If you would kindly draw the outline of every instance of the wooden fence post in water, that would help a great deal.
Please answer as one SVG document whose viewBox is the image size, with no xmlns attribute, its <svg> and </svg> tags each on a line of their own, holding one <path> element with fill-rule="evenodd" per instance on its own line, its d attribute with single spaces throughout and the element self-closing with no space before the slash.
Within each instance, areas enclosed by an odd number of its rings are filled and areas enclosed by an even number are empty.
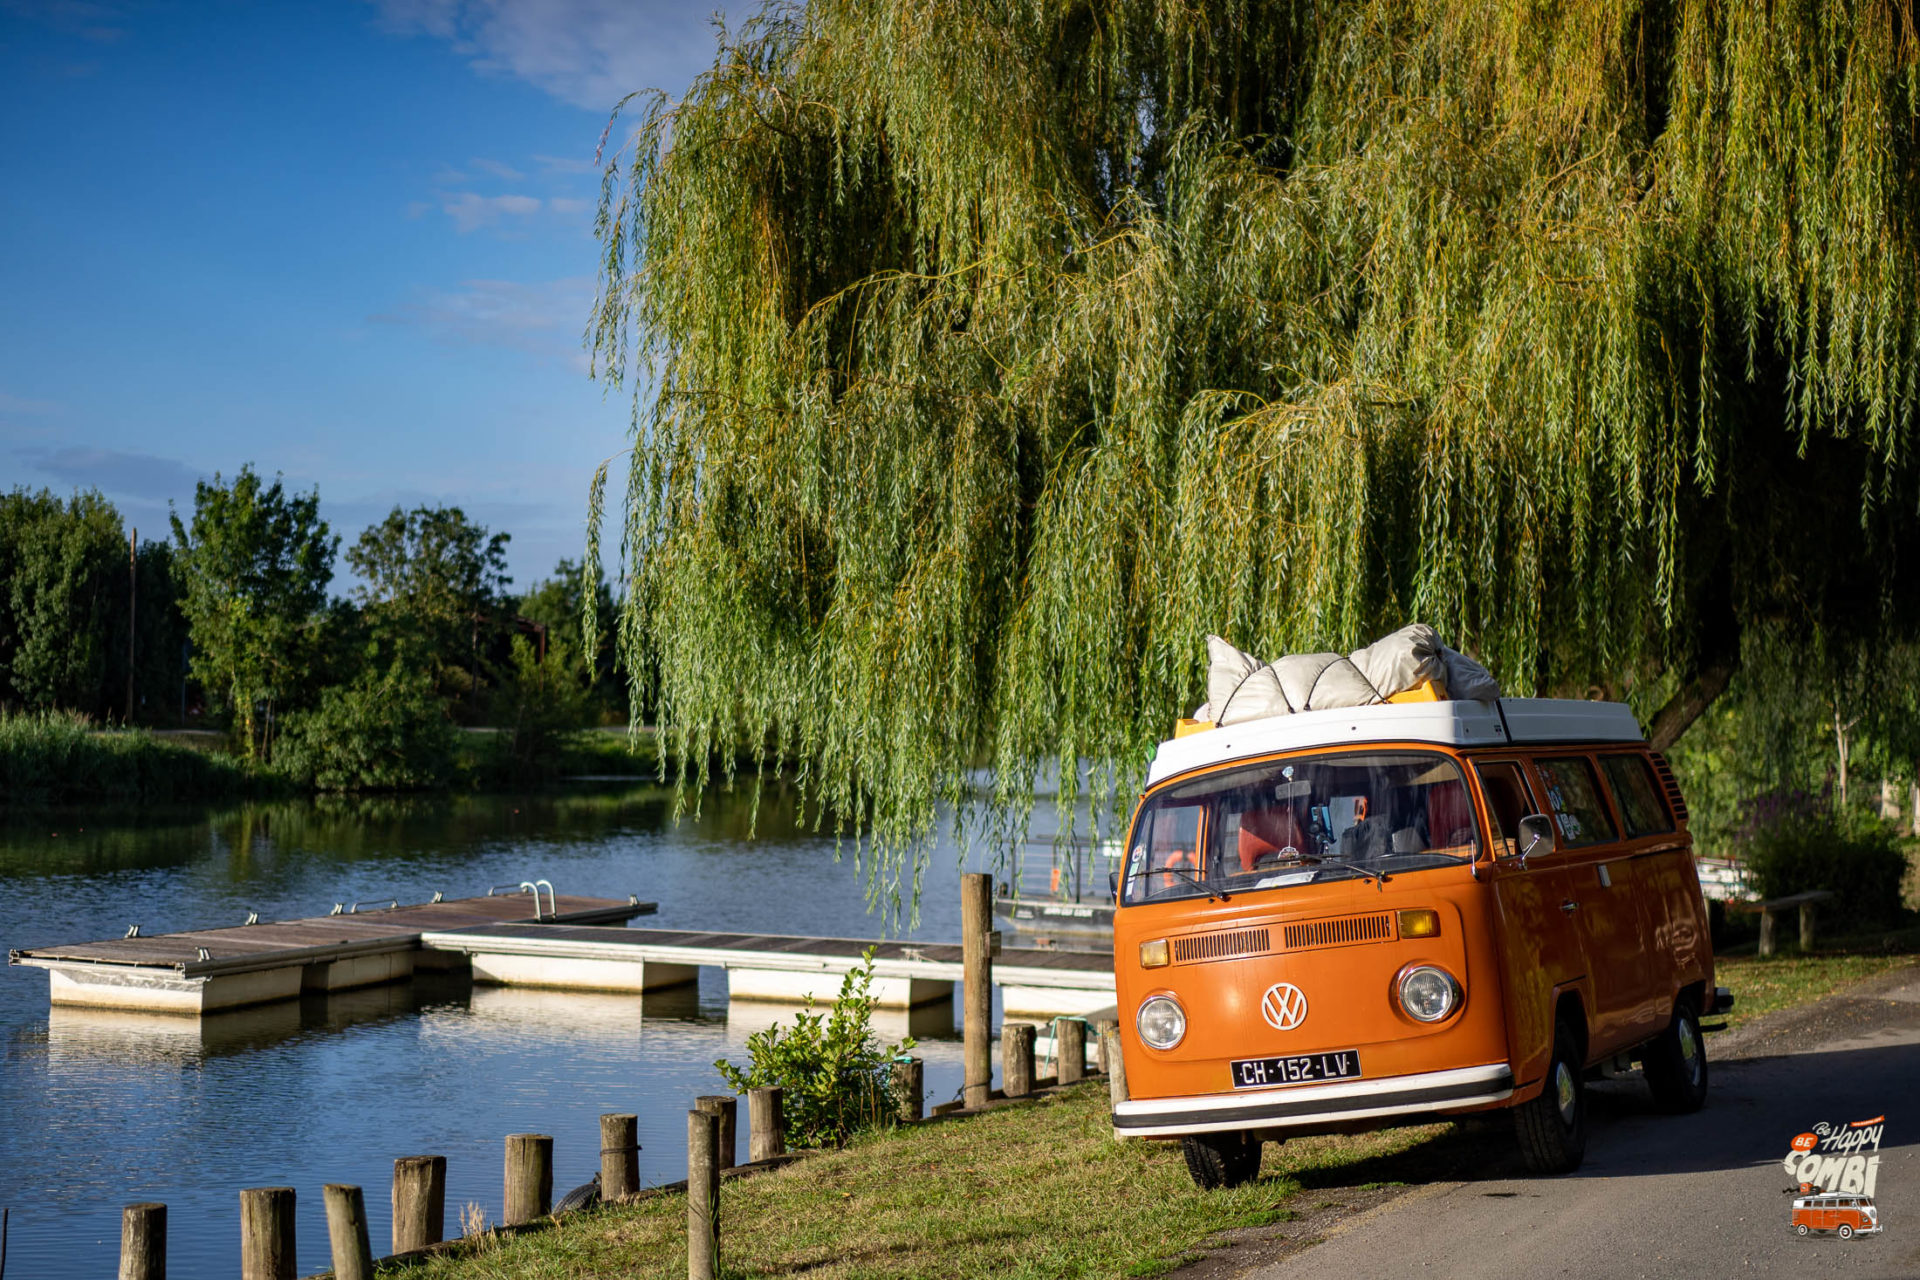
<svg viewBox="0 0 1920 1280">
<path fill-rule="evenodd" d="M 296 1192 L 292 1187 L 247 1188 L 241 1191 L 241 1280 L 296 1280 L 295 1221 Z"/>
<path fill-rule="evenodd" d="M 361 1186 L 345 1184 L 324 1184 L 323 1193 L 335 1280 L 371 1280 L 373 1268 L 369 1231 Z"/>
<path fill-rule="evenodd" d="M 964 1106 L 970 1110 L 986 1106 L 991 1088 L 991 1036 L 992 964 L 990 938 L 992 925 L 991 902 L 992 883 L 989 874 L 968 872 L 961 877 L 961 922 L 963 957 Z"/>
<path fill-rule="evenodd" d="M 1007 1098 L 1027 1097 L 1032 1091 L 1034 1082 L 1036 1027 L 1030 1023 L 1009 1023 L 1001 1025 L 1001 1073 L 1003 1092 Z"/>
<path fill-rule="evenodd" d="M 912 1123 L 922 1119 L 924 1095 L 924 1061 L 917 1057 L 896 1058 L 892 1065 L 892 1077 L 899 1108 L 898 1116 L 901 1122 Z"/>
<path fill-rule="evenodd" d="M 749 1090 L 749 1117 L 750 1161 L 759 1162 L 785 1154 L 784 1091 L 776 1086 Z"/>
<path fill-rule="evenodd" d="M 601 1195 L 605 1201 L 616 1201 L 636 1194 L 639 1189 L 637 1118 L 634 1114 L 607 1113 L 600 1116 L 600 1129 L 602 1145 L 601 1162 Z"/>
<path fill-rule="evenodd" d="M 392 1194 L 392 1252 L 396 1254 L 420 1249 L 444 1240 L 446 1176 L 446 1158 L 442 1156 L 414 1156 L 395 1159 Z"/>
<path fill-rule="evenodd" d="M 123 1211 L 122 1238 L 118 1280 L 166 1280 L 166 1230 L 167 1212 L 165 1204 L 149 1202 L 127 1205 Z"/>
<path fill-rule="evenodd" d="M 696 1109 L 715 1115 L 719 1122 L 717 1153 L 718 1168 L 725 1170 L 735 1166 L 737 1143 L 737 1098 L 731 1095 L 704 1095 L 696 1098 Z"/>
<path fill-rule="evenodd" d="M 688 1280 L 716 1280 L 719 1254 L 719 1218 L 720 1172 L 718 1164 L 719 1118 L 713 1113 L 696 1109 L 688 1112 L 688 1166 L 687 1189 L 688 1217 Z"/>
<path fill-rule="evenodd" d="M 553 1138 L 549 1135 L 515 1134 L 506 1136 L 505 1145 L 504 1206 L 503 1224 L 510 1225 L 532 1221 L 551 1213 Z"/>
<path fill-rule="evenodd" d="M 1061 1085 L 1076 1083 L 1085 1077 L 1086 1039 L 1087 1024 L 1079 1018 L 1064 1017 L 1054 1020 L 1057 1066 L 1056 1082 Z"/>
</svg>

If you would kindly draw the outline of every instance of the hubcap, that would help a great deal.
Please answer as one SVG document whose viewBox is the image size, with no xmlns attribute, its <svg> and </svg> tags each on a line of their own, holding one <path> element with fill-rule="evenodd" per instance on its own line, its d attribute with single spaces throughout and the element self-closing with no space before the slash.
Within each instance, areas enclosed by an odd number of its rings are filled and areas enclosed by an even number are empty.
<svg viewBox="0 0 1920 1280">
<path fill-rule="evenodd" d="M 1689 1080 L 1697 1082 L 1700 1070 L 1700 1051 L 1691 1019 L 1682 1019 L 1677 1029 L 1681 1058 Z"/>
<path fill-rule="evenodd" d="M 1562 1119 L 1569 1127 L 1574 1123 L 1575 1103 L 1575 1081 L 1572 1071 L 1564 1061 L 1556 1064 L 1554 1081 L 1555 1085 L 1557 1106 Z"/>
</svg>

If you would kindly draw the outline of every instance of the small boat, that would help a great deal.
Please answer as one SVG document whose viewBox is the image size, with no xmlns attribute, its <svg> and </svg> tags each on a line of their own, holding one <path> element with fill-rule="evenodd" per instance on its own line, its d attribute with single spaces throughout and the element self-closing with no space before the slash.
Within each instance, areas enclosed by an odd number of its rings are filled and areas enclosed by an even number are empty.
<svg viewBox="0 0 1920 1280">
<path fill-rule="evenodd" d="M 1071 939 L 1080 944 L 1112 938 L 1114 891 L 1123 851 L 1120 839 L 1091 842 L 1070 836 L 1031 837 L 1020 850 L 1014 878 L 1001 881 L 994 902 L 995 925 L 1030 937 Z"/>
</svg>

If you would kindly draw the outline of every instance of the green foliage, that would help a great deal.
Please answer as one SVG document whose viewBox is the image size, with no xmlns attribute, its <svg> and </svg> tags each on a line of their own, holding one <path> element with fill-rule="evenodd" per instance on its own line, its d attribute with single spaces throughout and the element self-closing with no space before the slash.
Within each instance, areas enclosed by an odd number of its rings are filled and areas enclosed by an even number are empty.
<svg viewBox="0 0 1920 1280">
<path fill-rule="evenodd" d="M 77 493 L 66 503 L 45 489 L 36 494 L 18 488 L 0 498 L 0 627 L 0 699 L 33 708 L 67 707 L 95 713 L 106 711 L 107 634 L 113 614 L 125 615 L 127 590 L 126 545 L 117 511 L 97 492 Z"/>
<path fill-rule="evenodd" d="M 586 725 L 590 700 L 584 685 L 584 671 L 575 652 L 562 637 L 551 637 L 544 662 L 527 636 L 512 637 L 510 665 L 492 700 L 491 724 L 494 729 L 494 772 L 499 780 L 518 784 L 549 780 L 560 771 L 570 738 Z"/>
<path fill-rule="evenodd" d="M 457 730 L 448 722 L 443 703 L 425 677 L 394 669 L 385 673 L 367 672 L 350 685 L 325 688 L 315 709 L 288 717 L 275 765 L 302 785 L 326 792 L 416 790 L 444 785 L 452 773 Z"/>
<path fill-rule="evenodd" d="M 339 540 L 318 515 L 318 492 L 288 495 L 278 477 L 269 486 L 247 465 L 227 485 L 217 473 L 212 483 L 198 482 L 190 527 L 173 514 L 177 568 L 184 587 L 180 607 L 189 624 L 193 646 L 192 673 L 210 693 L 223 693 L 229 702 L 247 754 L 264 757 L 268 744 L 258 728 L 259 709 L 296 704 L 310 685 L 320 618 Z"/>
<path fill-rule="evenodd" d="M 32 712 L 20 714 L 0 713 L 0 809 L 77 804 L 177 802 L 235 798 L 280 790 L 275 779 L 253 773 L 233 759 L 165 741 L 142 731 L 99 732 L 84 716 L 70 712 Z"/>
<path fill-rule="evenodd" d="M 585 590 L 588 580 L 582 566 L 564 558 L 555 566 L 553 577 L 535 582 L 518 602 L 515 610 L 520 618 L 544 627 L 549 638 L 565 642 L 591 672 L 590 693 L 596 717 L 609 724 L 626 722 L 625 692 L 616 677 L 612 642 L 615 614 L 613 597 L 603 576 L 594 580 L 592 592 Z M 590 658 L 584 623 L 590 622 L 593 635 Z"/>
<path fill-rule="evenodd" d="M 743 1070 L 724 1058 L 714 1063 L 729 1087 L 741 1095 L 753 1088 L 781 1086 L 788 1146 L 803 1148 L 839 1145 L 857 1131 L 891 1124 L 898 1111 L 891 1066 L 895 1056 L 912 1050 L 911 1038 L 887 1050 L 871 1029 L 873 954 L 870 948 L 863 957 L 864 964 L 846 973 L 834 1006 L 826 1017 L 809 1011 L 797 1013 L 790 1030 L 777 1023 L 748 1037 L 749 1066 Z"/>
<path fill-rule="evenodd" d="M 415 670 L 426 670 L 444 696 L 458 697 L 478 689 L 485 656 L 483 644 L 497 627 L 507 582 L 505 550 L 510 534 L 492 534 L 467 518 L 459 507 L 421 507 L 405 513 L 398 506 L 380 523 L 367 528 L 345 554 L 348 562 L 364 581 L 355 591 L 383 660 Z"/>
<path fill-rule="evenodd" d="M 1896 830 L 1889 824 L 1855 811 L 1837 811 L 1821 799 L 1796 792 L 1759 797 L 1750 807 L 1748 824 L 1740 842 L 1754 894 L 1763 900 L 1824 888 L 1838 895 L 1824 910 L 1843 930 L 1854 925 L 1870 928 L 1894 923 L 1902 909 L 1902 884 L 1909 864 Z"/>
<path fill-rule="evenodd" d="M 1177 713 L 1199 702 L 1207 631 L 1263 653 L 1348 647 L 1419 617 L 1486 660 L 1516 694 L 1607 685 L 1637 697 L 1731 662 L 1754 619 L 1778 618 L 1797 635 L 1871 636 L 1913 620 L 1915 593 L 1896 554 L 1919 534 L 1911 434 L 1920 350 L 1920 250 L 1911 138 L 1920 122 L 1920 44 L 1888 9 L 1820 0 L 1798 5 L 1388 2 L 986 6 L 775 2 L 734 33 L 683 97 L 648 96 L 604 177 L 596 370 L 616 380 L 643 367 L 620 556 L 634 576 L 619 623 L 621 657 L 691 781 L 732 744 L 777 741 L 833 815 L 873 831 L 887 867 L 992 763 L 1000 809 L 1017 823 L 1048 760 L 1093 761 L 1096 786 L 1121 799 Z M 1060 804 L 1071 810 L 1080 773 L 1065 769 Z"/>
</svg>

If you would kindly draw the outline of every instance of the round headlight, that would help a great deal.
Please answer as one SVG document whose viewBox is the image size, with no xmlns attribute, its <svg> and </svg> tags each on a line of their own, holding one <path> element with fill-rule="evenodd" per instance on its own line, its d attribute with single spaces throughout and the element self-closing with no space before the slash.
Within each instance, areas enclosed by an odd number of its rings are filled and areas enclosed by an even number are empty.
<svg viewBox="0 0 1920 1280">
<path fill-rule="evenodd" d="M 1435 1023 L 1443 1020 L 1453 1013 L 1460 1003 L 1461 989 L 1452 976 L 1442 969 L 1432 966 L 1421 965 L 1411 967 L 1403 972 L 1398 983 L 1399 1002 L 1408 1015 L 1422 1022 Z"/>
<path fill-rule="evenodd" d="M 1186 1019 L 1183 1009 L 1175 999 L 1166 995 L 1155 995 L 1143 1002 L 1138 1012 L 1136 1023 L 1142 1041 L 1150 1047 L 1161 1050 L 1172 1049 L 1183 1039 L 1186 1028 Z"/>
</svg>

